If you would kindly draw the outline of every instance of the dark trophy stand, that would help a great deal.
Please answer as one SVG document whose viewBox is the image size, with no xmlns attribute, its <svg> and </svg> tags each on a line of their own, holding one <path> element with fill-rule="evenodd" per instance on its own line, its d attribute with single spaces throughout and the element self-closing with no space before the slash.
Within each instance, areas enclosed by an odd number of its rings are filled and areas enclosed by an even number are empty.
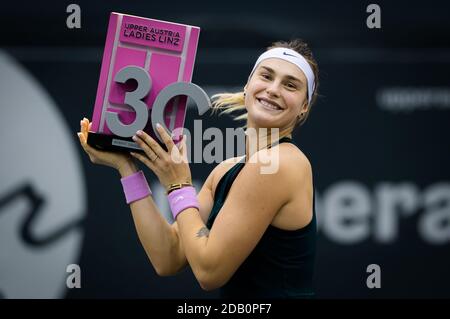
<svg viewBox="0 0 450 319">
<path fill-rule="evenodd" d="M 101 134 L 93 132 L 89 132 L 88 137 L 87 144 L 99 150 L 117 152 L 125 152 L 127 153 L 131 151 L 135 152 L 139 152 L 143 153 L 143 150 L 130 138 L 126 138 L 110 135 Z"/>
<path fill-rule="evenodd" d="M 133 152 L 137 152 L 144 153 L 144 151 L 133 141 L 131 137 L 127 138 L 113 135 L 109 135 L 92 132 L 89 132 L 88 137 L 87 144 L 99 150 L 105 151 L 120 152 L 126 153 Z M 161 147 L 167 152 L 166 146 L 159 141 L 154 135 L 147 132 L 152 138 L 156 140 Z"/>
</svg>

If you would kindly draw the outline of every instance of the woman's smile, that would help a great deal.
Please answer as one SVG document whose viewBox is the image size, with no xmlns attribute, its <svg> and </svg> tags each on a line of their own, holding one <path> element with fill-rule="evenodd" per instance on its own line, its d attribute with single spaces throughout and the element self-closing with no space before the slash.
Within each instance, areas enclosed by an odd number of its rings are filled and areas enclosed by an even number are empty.
<svg viewBox="0 0 450 319">
<path fill-rule="evenodd" d="M 268 111 L 276 113 L 281 113 L 281 112 L 283 109 L 273 103 L 270 102 L 266 99 L 255 98 L 259 106 Z"/>
</svg>

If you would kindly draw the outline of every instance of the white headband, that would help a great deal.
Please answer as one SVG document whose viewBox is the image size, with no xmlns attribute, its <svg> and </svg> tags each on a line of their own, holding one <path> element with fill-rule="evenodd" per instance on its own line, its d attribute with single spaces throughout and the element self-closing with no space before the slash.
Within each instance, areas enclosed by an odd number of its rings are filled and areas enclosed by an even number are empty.
<svg viewBox="0 0 450 319">
<path fill-rule="evenodd" d="M 305 76 L 307 80 L 308 92 L 308 98 L 309 104 L 311 101 L 315 86 L 315 78 L 312 69 L 306 59 L 302 55 L 295 51 L 291 49 L 285 48 L 273 48 L 261 54 L 257 60 L 249 77 L 249 80 L 259 63 L 266 59 L 271 58 L 278 58 L 290 62 L 294 64 L 302 71 Z"/>
</svg>

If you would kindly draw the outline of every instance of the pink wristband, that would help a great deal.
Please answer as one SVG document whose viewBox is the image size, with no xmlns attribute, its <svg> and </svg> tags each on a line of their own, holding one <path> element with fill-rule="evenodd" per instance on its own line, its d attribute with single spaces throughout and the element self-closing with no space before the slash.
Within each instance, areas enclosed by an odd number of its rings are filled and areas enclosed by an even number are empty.
<svg viewBox="0 0 450 319">
<path fill-rule="evenodd" d="M 170 206 L 174 220 L 176 220 L 177 215 L 183 211 L 187 208 L 191 208 L 191 207 L 199 209 L 199 205 L 194 186 L 186 186 L 179 189 L 173 191 L 168 194 L 168 198 Z"/>
<path fill-rule="evenodd" d="M 144 198 L 152 193 L 145 177 L 142 171 L 140 171 L 133 174 L 123 178 L 121 178 L 121 181 L 125 195 L 127 204 L 129 204 L 140 199 Z"/>
</svg>

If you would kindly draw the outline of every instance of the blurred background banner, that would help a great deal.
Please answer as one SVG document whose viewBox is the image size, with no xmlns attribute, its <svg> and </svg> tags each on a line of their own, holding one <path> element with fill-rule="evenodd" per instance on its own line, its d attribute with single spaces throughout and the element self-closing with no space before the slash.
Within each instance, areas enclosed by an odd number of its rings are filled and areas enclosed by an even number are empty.
<svg viewBox="0 0 450 319">
<path fill-rule="evenodd" d="M 223 91 L 241 91 L 256 59 L 271 42 L 299 37 L 310 44 L 320 67 L 321 95 L 308 120 L 294 135 L 294 142 L 309 158 L 313 167 L 319 230 L 315 278 L 317 298 L 450 298 L 450 79 L 450 5 L 445 1 L 299 1 L 295 2 L 227 1 L 82 1 L 5 2 L 0 10 L 0 137 L 1 141 L 0 196 L 0 298 L 215 298 L 219 293 L 201 290 L 189 267 L 174 277 L 158 277 L 139 243 L 129 209 L 125 202 L 118 173 L 110 168 L 92 165 L 78 143 L 79 120 L 92 116 L 109 15 L 113 11 L 201 27 L 199 44 L 192 82 L 199 85 L 210 95 Z M 200 120 L 203 130 L 216 127 L 221 130 L 242 125 L 225 116 L 198 115 L 190 103 L 185 125 L 192 133 L 195 120 Z M 154 175 L 143 167 L 160 208 L 170 221 L 169 207 L 163 191 Z M 217 163 L 191 163 L 193 178 L 198 190 Z M 67 8 L 76 3 L 80 13 L 79 25 L 66 23 L 73 10 Z M 369 4 L 378 4 L 380 27 L 369 28 L 374 22 Z M 68 288 L 77 265 L 81 271 L 80 288 Z M 380 274 L 379 288 L 369 288 L 374 269 Z"/>
</svg>

